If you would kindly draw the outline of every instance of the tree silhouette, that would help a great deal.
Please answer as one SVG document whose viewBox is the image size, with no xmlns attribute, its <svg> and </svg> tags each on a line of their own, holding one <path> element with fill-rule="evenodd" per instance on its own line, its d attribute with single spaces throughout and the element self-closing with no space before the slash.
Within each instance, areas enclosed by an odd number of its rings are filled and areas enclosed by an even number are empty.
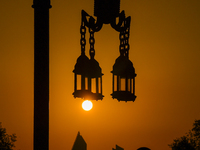
<svg viewBox="0 0 200 150">
<path fill-rule="evenodd" d="M 14 142 L 15 142 L 17 137 L 16 138 L 16 134 L 12 134 L 10 135 L 6 133 L 6 129 L 2 127 L 1 122 L 0 123 L 0 150 L 14 150 L 11 148 L 15 147 Z"/>
<path fill-rule="evenodd" d="M 174 150 L 200 150 L 200 120 L 195 120 L 194 124 L 193 122 L 193 126 L 192 130 L 188 130 L 190 131 L 185 135 L 181 137 L 174 140 L 173 143 L 169 144 L 169 147 L 173 148 L 171 149 Z"/>
</svg>

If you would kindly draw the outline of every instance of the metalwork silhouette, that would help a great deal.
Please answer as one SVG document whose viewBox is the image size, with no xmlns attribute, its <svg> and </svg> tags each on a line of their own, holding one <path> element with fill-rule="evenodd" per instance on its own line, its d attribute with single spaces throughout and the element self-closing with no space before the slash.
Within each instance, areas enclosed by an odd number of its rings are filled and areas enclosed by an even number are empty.
<svg viewBox="0 0 200 150">
<path fill-rule="evenodd" d="M 119 101 L 135 101 L 136 96 L 135 95 L 135 76 L 136 78 L 135 70 L 132 63 L 129 59 L 129 48 L 130 48 L 129 44 L 130 24 L 131 18 L 130 16 L 126 17 L 124 11 L 120 12 L 120 0 L 94 0 L 94 14 L 97 18 L 96 20 L 82 9 L 82 17 L 80 30 L 81 36 L 80 45 L 81 43 L 81 54 L 77 60 L 74 71 L 74 79 L 75 79 L 73 96 L 75 97 L 93 100 L 102 100 L 104 96 L 102 94 L 102 71 L 100 67 L 98 62 L 94 59 L 95 53 L 94 45 L 95 41 L 94 37 L 94 33 L 100 31 L 104 23 L 105 24 L 110 24 L 112 28 L 119 32 L 120 44 L 119 48 L 120 56 L 116 59 L 115 63 L 111 72 L 113 75 L 113 89 L 111 94 L 113 99 L 117 99 Z M 90 35 L 89 44 L 90 42 L 90 50 L 89 52 L 90 56 L 90 60 L 85 54 L 85 49 L 86 41 L 85 37 L 86 31 L 86 27 L 88 28 Z M 94 83 L 97 87 L 91 87 Z M 81 85 L 79 89 L 78 85 Z M 96 89 L 93 92 L 92 89 Z M 119 21 L 117 22 L 117 17 Z M 80 80 L 77 79 L 80 78 Z"/>
</svg>

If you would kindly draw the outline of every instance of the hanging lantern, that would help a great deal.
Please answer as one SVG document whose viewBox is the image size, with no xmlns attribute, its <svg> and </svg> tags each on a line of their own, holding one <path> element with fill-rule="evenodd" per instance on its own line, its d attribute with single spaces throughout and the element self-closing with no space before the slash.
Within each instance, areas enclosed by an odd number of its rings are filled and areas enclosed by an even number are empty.
<svg viewBox="0 0 200 150">
<path fill-rule="evenodd" d="M 88 95 L 91 95 L 91 92 L 89 91 L 88 84 L 89 79 L 88 81 L 89 76 L 88 78 L 89 72 L 89 58 L 83 53 L 82 53 L 77 60 L 77 62 L 75 66 L 75 69 L 73 70 L 74 74 L 74 92 L 73 94 L 75 98 L 78 97 L 78 98 L 82 98 L 87 99 Z"/>
<path fill-rule="evenodd" d="M 81 36 L 81 43 L 80 41 L 81 47 L 81 55 L 77 60 L 75 67 L 74 71 L 73 69 L 74 75 L 74 92 L 73 94 L 76 99 L 76 97 L 91 100 L 102 100 L 104 96 L 102 94 L 102 75 L 103 75 L 100 67 L 99 64 L 94 58 L 95 53 L 94 46 L 95 39 L 94 38 L 94 31 L 90 28 L 89 27 L 90 37 L 89 41 L 90 45 L 90 60 L 85 54 L 85 48 L 86 42 L 85 37 L 86 29 L 84 25 L 84 22 L 82 22 L 81 29 L 80 28 Z"/>
<path fill-rule="evenodd" d="M 86 41 L 85 39 L 86 29 L 84 25 L 84 23 L 83 21 L 80 28 L 81 38 L 80 42 L 81 46 L 81 55 L 79 56 L 75 65 L 75 69 L 73 70 L 74 74 L 74 90 L 73 94 L 75 98 L 77 97 L 79 98 L 88 99 L 89 95 L 91 95 L 92 94 L 90 90 L 89 89 L 89 83 L 90 65 L 89 67 L 90 63 L 89 59 L 85 54 L 85 49 Z"/>
<path fill-rule="evenodd" d="M 92 57 L 89 61 L 90 65 L 90 72 L 88 82 L 88 86 L 89 90 L 91 93 L 88 98 L 88 99 L 93 100 L 102 100 L 104 96 L 102 94 L 102 75 L 103 75 L 100 67 L 98 62 L 93 58 Z"/>
<path fill-rule="evenodd" d="M 129 39 L 130 25 L 130 21 L 128 21 L 124 24 L 128 23 L 128 25 L 126 29 L 125 30 L 121 30 L 119 37 L 120 41 L 120 55 L 116 60 L 114 65 L 113 66 L 113 71 L 110 72 L 113 73 L 113 90 L 112 88 L 113 93 L 111 94 L 113 99 L 115 99 L 115 98 L 119 101 L 135 101 L 136 96 L 135 95 L 135 78 L 136 76 L 135 71 L 135 67 L 134 69 L 133 64 L 129 59 Z"/>
<path fill-rule="evenodd" d="M 114 65 L 113 66 L 113 71 L 110 72 L 113 73 L 113 90 L 112 88 L 113 93 L 111 94 L 113 99 L 117 99 L 119 101 L 135 101 L 136 96 L 135 95 L 135 76 L 136 78 L 135 70 L 132 63 L 126 56 L 120 55 L 116 60 Z"/>
<path fill-rule="evenodd" d="M 104 96 L 102 94 L 102 71 L 100 67 L 98 62 L 94 59 L 95 53 L 94 45 L 95 41 L 94 36 L 94 31 L 90 28 L 89 27 L 90 39 L 89 37 L 90 49 L 90 54 L 89 67 L 90 71 L 89 74 L 89 78 L 88 82 L 89 90 L 92 94 L 91 94 L 89 99 L 94 100 L 102 100 Z"/>
<path fill-rule="evenodd" d="M 102 75 L 101 69 L 98 62 L 93 58 L 89 59 L 85 54 L 81 54 L 77 60 L 77 62 L 73 71 L 74 73 L 74 92 L 73 94 L 75 98 L 81 98 L 91 100 L 102 100 L 104 96 L 102 94 Z"/>
</svg>

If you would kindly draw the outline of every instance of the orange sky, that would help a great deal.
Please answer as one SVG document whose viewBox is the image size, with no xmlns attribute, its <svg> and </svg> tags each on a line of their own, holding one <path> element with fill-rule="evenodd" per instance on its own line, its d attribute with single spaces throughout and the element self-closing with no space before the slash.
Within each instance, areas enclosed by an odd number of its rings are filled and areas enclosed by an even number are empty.
<svg viewBox="0 0 200 150">
<path fill-rule="evenodd" d="M 88 150 L 111 150 L 117 144 L 127 150 L 135 150 L 140 147 L 145 146 L 155 150 L 171 150 L 167 145 L 171 143 L 174 138 L 182 136 L 191 128 L 195 119 L 200 119 L 200 91 L 200 41 L 200 0 L 121 0 L 121 10 L 125 10 L 126 16 L 132 16 L 130 35 L 130 51 L 129 56 L 134 65 L 137 74 L 136 81 L 136 93 L 137 97 L 135 102 L 119 102 L 111 98 L 112 88 L 112 76 L 110 72 L 115 61 L 119 54 L 119 44 L 118 33 L 108 25 L 104 25 L 101 31 L 95 34 L 96 41 L 95 46 L 96 54 L 95 58 L 99 63 L 104 74 L 103 79 L 103 93 L 104 97 L 103 101 L 93 102 L 93 110 L 86 112 L 81 107 L 82 100 L 73 98 L 73 71 L 76 60 L 80 53 L 80 35 L 79 30 L 81 19 L 81 10 L 83 9 L 91 15 L 93 15 L 93 0 L 51 0 L 52 7 L 50 10 L 50 150 L 64 149 L 67 150 L 71 149 L 76 136 L 79 131 L 87 143 Z M 32 0 L 2 0 L 0 7 L 0 101 L 0 121 L 4 127 L 6 127 L 8 133 L 16 133 L 17 137 L 16 150 L 33 150 L 33 49 L 33 16 Z M 88 56 L 88 36 L 87 32 L 87 46 L 86 53 Z"/>
</svg>

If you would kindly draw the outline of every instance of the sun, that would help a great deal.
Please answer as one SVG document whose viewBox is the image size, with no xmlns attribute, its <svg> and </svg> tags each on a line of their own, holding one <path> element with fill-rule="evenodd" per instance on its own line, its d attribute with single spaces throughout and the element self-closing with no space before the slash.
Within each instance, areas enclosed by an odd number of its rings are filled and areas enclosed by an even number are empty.
<svg viewBox="0 0 200 150">
<path fill-rule="evenodd" d="M 82 104 L 82 108 L 86 111 L 88 111 L 92 109 L 93 105 L 91 101 L 87 100 L 85 100 Z"/>
</svg>

